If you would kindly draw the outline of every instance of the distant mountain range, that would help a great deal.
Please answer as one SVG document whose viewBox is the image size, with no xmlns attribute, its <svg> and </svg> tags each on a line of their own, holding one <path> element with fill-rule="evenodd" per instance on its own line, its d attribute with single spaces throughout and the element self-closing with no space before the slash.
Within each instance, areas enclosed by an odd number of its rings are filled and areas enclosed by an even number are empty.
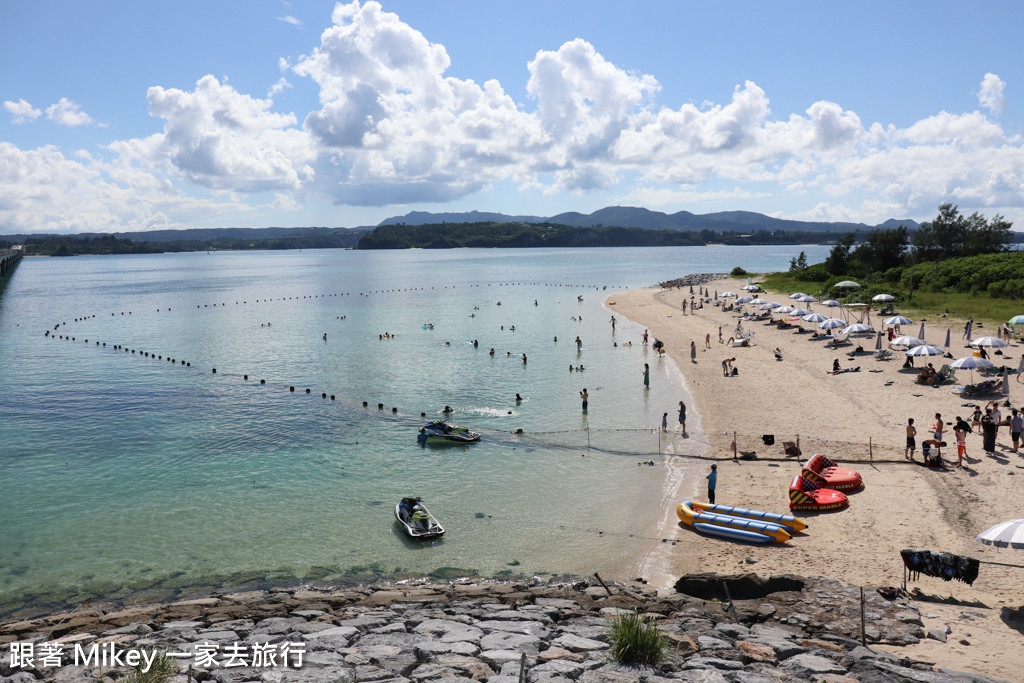
<svg viewBox="0 0 1024 683">
<path fill-rule="evenodd" d="M 891 219 L 875 227 L 860 223 L 799 221 L 773 218 L 759 213 L 743 211 L 718 212 L 700 215 L 685 211 L 670 214 L 637 207 L 615 207 L 604 208 L 587 215 L 576 212 L 568 212 L 549 217 L 522 215 L 509 215 L 491 212 L 436 213 L 416 211 L 386 219 L 377 225 L 421 225 L 447 223 L 475 223 L 484 222 L 507 223 L 548 223 L 579 227 L 632 227 L 655 230 L 736 232 L 740 233 L 788 231 L 842 233 L 869 231 L 876 228 L 890 229 L 904 225 L 912 232 L 918 229 L 919 223 L 909 219 Z"/>
</svg>

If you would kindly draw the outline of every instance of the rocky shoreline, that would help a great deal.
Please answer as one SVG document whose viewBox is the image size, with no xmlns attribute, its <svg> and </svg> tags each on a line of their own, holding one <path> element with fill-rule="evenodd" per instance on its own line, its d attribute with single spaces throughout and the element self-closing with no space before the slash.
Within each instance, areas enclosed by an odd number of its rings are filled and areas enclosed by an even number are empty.
<svg viewBox="0 0 1024 683">
<path fill-rule="evenodd" d="M 642 583 L 600 583 L 599 579 L 558 584 L 459 580 L 443 584 L 419 581 L 345 589 L 302 587 L 227 594 L 170 603 L 87 610 L 0 624 L 0 681 L 113 681 L 143 670 L 160 652 L 172 653 L 169 677 L 128 680 L 210 681 L 229 682 L 268 681 L 418 683 L 427 681 L 552 682 L 700 681 L 710 683 L 905 681 L 993 683 L 995 678 L 935 668 L 934 664 L 871 649 L 871 644 L 908 645 L 927 637 L 945 639 L 945 633 L 926 633 L 916 604 L 900 597 L 889 601 L 873 591 L 863 593 L 865 647 L 861 642 L 862 589 L 823 578 L 700 575 L 682 577 L 674 594 L 660 595 Z M 616 615 L 633 611 L 655 618 L 674 651 L 669 661 L 657 669 L 617 664 L 609 658 L 609 625 Z M 727 583 L 731 602 L 723 597 Z"/>
</svg>

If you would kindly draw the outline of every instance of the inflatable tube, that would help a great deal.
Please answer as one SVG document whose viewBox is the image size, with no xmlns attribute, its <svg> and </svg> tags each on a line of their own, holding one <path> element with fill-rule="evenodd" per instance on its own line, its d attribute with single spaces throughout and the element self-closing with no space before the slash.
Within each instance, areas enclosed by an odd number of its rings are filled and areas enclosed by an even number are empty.
<svg viewBox="0 0 1024 683">
<path fill-rule="evenodd" d="M 827 511 L 840 510 L 848 506 L 849 502 L 845 494 L 836 490 L 824 488 L 798 473 L 791 482 L 790 491 L 790 511 Z"/>
<path fill-rule="evenodd" d="M 802 475 L 826 488 L 837 490 L 852 490 L 864 486 L 861 475 L 854 470 L 848 468 L 840 467 L 833 461 L 821 454 L 816 454 L 807 461 L 803 468 Z"/>
<path fill-rule="evenodd" d="M 694 511 L 694 505 L 689 500 L 677 506 L 677 515 L 682 522 L 705 533 L 738 540 L 763 543 L 772 541 L 783 542 L 789 540 L 790 534 L 786 528 L 779 524 L 760 520 L 702 511 Z"/>
<path fill-rule="evenodd" d="M 690 506 L 696 511 L 710 512 L 735 517 L 741 517 L 771 522 L 782 526 L 790 531 L 801 531 L 807 528 L 807 524 L 795 516 L 730 506 L 696 502 L 689 502 Z"/>
</svg>

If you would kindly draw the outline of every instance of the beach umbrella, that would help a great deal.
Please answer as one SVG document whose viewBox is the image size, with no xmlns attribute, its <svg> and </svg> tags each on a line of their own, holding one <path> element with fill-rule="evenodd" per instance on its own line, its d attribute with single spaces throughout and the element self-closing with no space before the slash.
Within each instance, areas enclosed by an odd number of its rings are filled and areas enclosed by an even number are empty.
<svg viewBox="0 0 1024 683">
<path fill-rule="evenodd" d="M 1010 390 L 1008 376 L 1008 369 L 1004 365 L 1002 376 L 1002 392 L 1008 396 Z"/>
<path fill-rule="evenodd" d="M 799 300 L 806 303 L 813 303 L 818 301 L 818 299 L 811 295 L 805 295 L 801 297 L 800 296 Z"/>
<path fill-rule="evenodd" d="M 747 296 L 743 296 L 736 299 L 736 303 L 739 304 L 743 304 L 752 302 L 754 299 L 751 297 Z"/>
<path fill-rule="evenodd" d="M 790 311 L 791 316 L 800 317 L 808 315 L 812 313 L 810 310 L 801 308 L 795 308 Z"/>
<path fill-rule="evenodd" d="M 1014 325 L 1024 324 L 1024 315 L 1018 315 L 1011 318 L 1007 324 Z"/>
<path fill-rule="evenodd" d="M 937 347 L 926 345 L 917 345 L 904 353 L 908 356 L 933 356 L 944 355 L 945 352 L 941 349 Z"/>
<path fill-rule="evenodd" d="M 828 317 L 822 314 L 818 313 L 810 313 L 802 316 L 802 320 L 813 323 L 819 323 L 829 319 Z"/>
<path fill-rule="evenodd" d="M 910 319 L 903 316 L 894 316 L 883 320 L 883 324 L 888 325 L 900 325 L 912 324 L 913 320 Z"/>
<path fill-rule="evenodd" d="M 918 337 L 922 339 L 926 338 L 925 337 L 925 323 L 922 321 L 920 328 Z"/>
<path fill-rule="evenodd" d="M 924 345 L 925 343 L 922 339 L 905 335 L 896 338 L 891 342 L 891 346 L 915 347 L 916 346 Z"/>
<path fill-rule="evenodd" d="M 720 294 L 722 295 L 717 295 L 715 296 L 720 296 L 723 298 L 733 298 L 738 297 L 736 293 L 732 291 L 726 291 L 724 292 Z"/>
<path fill-rule="evenodd" d="M 854 288 L 858 288 L 861 286 L 857 283 L 852 281 L 846 280 L 848 281 L 842 281 L 834 285 L 835 288 L 848 289 Z"/>
<path fill-rule="evenodd" d="M 975 537 L 977 541 L 984 544 L 1003 548 L 1024 549 L 1024 519 L 1016 519 L 996 524 Z"/>
<path fill-rule="evenodd" d="M 993 367 L 994 365 L 991 361 L 979 357 L 969 356 L 955 360 L 949 364 L 951 368 L 960 369 L 968 368 L 971 372 L 971 378 L 973 384 L 973 369 L 977 369 Z"/>
<path fill-rule="evenodd" d="M 841 319 L 835 318 L 829 318 L 819 323 L 818 327 L 821 329 L 836 329 L 844 327 L 847 325 L 846 321 Z"/>
<path fill-rule="evenodd" d="M 950 347 L 951 341 L 951 332 L 949 328 L 947 328 L 946 338 L 945 339 L 944 348 L 948 349 Z"/>
<path fill-rule="evenodd" d="M 719 296 L 717 290 L 715 290 L 715 292 L 714 296 L 715 300 L 718 300 Z"/>
<path fill-rule="evenodd" d="M 790 314 L 795 310 L 789 306 L 781 306 L 776 308 L 774 312 L 784 314 Z"/>
<path fill-rule="evenodd" d="M 765 310 L 779 308 L 781 307 L 781 304 L 774 302 L 768 302 L 761 306 L 761 310 Z"/>
<path fill-rule="evenodd" d="M 866 324 L 860 323 L 854 323 L 856 324 L 849 325 L 842 330 L 843 333 L 858 333 L 871 332 L 872 330 L 871 326 Z"/>
<path fill-rule="evenodd" d="M 883 293 L 872 297 L 872 301 L 881 302 L 889 302 L 895 300 L 894 296 L 890 294 Z"/>
<path fill-rule="evenodd" d="M 694 289 L 693 291 L 692 283 L 689 288 L 689 292 L 690 294 L 694 294 Z"/>
<path fill-rule="evenodd" d="M 797 292 L 792 294 L 791 294 L 789 298 L 794 299 L 799 299 L 802 297 L 807 296 L 805 293 Z"/>
<path fill-rule="evenodd" d="M 741 287 L 741 289 L 745 290 L 746 291 L 756 291 L 760 290 L 760 286 L 756 284 L 749 284 Z"/>
<path fill-rule="evenodd" d="M 841 303 L 838 301 L 833 299 L 828 299 L 822 302 L 825 306 L 833 307 L 841 306 Z"/>
<path fill-rule="evenodd" d="M 1005 341 L 996 337 L 986 336 L 968 342 L 971 346 L 997 348 L 1009 346 Z"/>
<path fill-rule="evenodd" d="M 882 338 L 883 334 L 879 331 L 876 336 L 876 342 L 875 349 L 877 350 L 881 350 L 882 348 Z"/>
<path fill-rule="evenodd" d="M 765 300 L 761 299 L 760 297 L 756 297 L 756 298 L 751 299 L 749 303 L 756 305 L 758 305 L 766 303 Z"/>
</svg>

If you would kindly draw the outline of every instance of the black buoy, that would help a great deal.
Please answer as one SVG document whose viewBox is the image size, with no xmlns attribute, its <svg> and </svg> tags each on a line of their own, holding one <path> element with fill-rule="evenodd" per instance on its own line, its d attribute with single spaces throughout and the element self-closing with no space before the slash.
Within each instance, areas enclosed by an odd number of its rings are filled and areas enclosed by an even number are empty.
<svg viewBox="0 0 1024 683">
<path fill-rule="evenodd" d="M 265 379 L 261 379 L 260 382 L 261 385 L 265 385 Z"/>
<path fill-rule="evenodd" d="M 294 392 L 295 391 L 295 387 L 294 386 L 290 386 L 290 392 Z"/>
<path fill-rule="evenodd" d="M 243 374 L 243 379 L 246 380 L 248 380 L 248 376 L 246 373 L 244 376 Z"/>
<path fill-rule="evenodd" d="M 217 371 L 216 368 L 213 368 L 212 371 L 213 374 L 216 374 Z"/>
<path fill-rule="evenodd" d="M 307 390 L 305 390 L 307 394 L 310 394 L 311 392 L 312 391 L 308 388 L 305 389 Z"/>
</svg>

